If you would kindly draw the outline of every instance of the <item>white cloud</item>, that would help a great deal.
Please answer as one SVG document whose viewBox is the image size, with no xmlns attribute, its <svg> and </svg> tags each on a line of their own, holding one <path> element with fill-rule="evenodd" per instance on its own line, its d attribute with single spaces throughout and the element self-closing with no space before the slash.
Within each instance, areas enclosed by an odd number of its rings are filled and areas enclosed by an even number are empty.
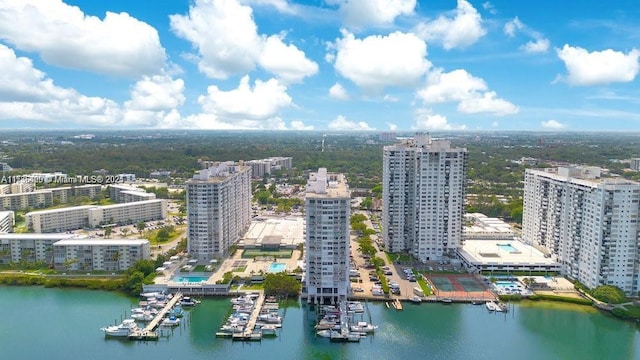
<svg viewBox="0 0 640 360">
<path fill-rule="evenodd" d="M 290 3 L 286 0 L 240 0 L 243 4 L 263 6 L 269 6 L 273 7 L 282 13 L 296 15 L 298 11 L 295 5 Z"/>
<path fill-rule="evenodd" d="M 17 57 L 12 49 L 0 44 L 0 120 L 28 120 L 46 123 L 76 123 L 85 126 L 94 126 L 113 125 L 120 117 L 121 112 L 117 104 L 113 101 L 105 98 L 84 96 L 73 89 L 58 87 L 42 72 L 34 67 L 30 59 L 23 57 Z"/>
<path fill-rule="evenodd" d="M 589 52 L 582 48 L 569 46 L 566 43 L 562 49 L 556 49 L 558 56 L 565 64 L 568 74 L 566 79 L 569 84 L 582 86 L 591 85 L 607 84 L 614 82 L 630 82 L 634 80 L 640 69 L 640 65 L 638 61 L 640 57 L 640 51 L 634 48 L 626 54 L 609 49 L 601 51 L 597 51 Z"/>
<path fill-rule="evenodd" d="M 339 74 L 350 80 L 366 91 L 377 92 L 388 86 L 413 86 L 429 68 L 431 64 L 426 58 L 427 52 L 426 43 L 414 35 L 398 32 L 394 32 L 386 36 L 371 35 L 363 39 L 356 39 L 352 33 L 342 30 L 343 38 L 336 40 L 337 53 L 334 65 Z"/>
<path fill-rule="evenodd" d="M 520 21 L 518 17 L 513 18 L 515 19 L 509 21 L 505 23 L 504 28 L 503 30 L 506 35 L 510 37 L 514 37 L 518 31 L 519 31 L 525 28 L 524 24 Z"/>
<path fill-rule="evenodd" d="M 548 51 L 550 45 L 550 41 L 542 36 L 540 33 L 530 28 L 520 21 L 518 16 L 504 24 L 504 33 L 508 36 L 513 38 L 520 32 L 525 34 L 528 37 L 534 39 L 519 47 L 520 49 L 528 53 L 543 53 Z"/>
<path fill-rule="evenodd" d="M 487 86 L 484 80 L 473 76 L 463 69 L 459 69 L 444 73 L 439 69 L 430 73 L 427 78 L 427 86 L 418 91 L 417 96 L 426 104 L 432 104 L 452 102 L 458 102 L 458 111 L 465 113 L 492 113 L 496 115 L 503 115 L 514 114 L 518 112 L 518 108 L 506 100 L 500 99 L 494 91 L 489 91 Z"/>
<path fill-rule="evenodd" d="M 491 14 L 496 14 L 497 12 L 495 9 L 494 5 L 492 4 L 488 1 L 487 1 L 482 4 L 483 8 L 489 12 Z"/>
<path fill-rule="evenodd" d="M 274 35 L 267 38 L 264 42 L 264 46 L 262 52 L 259 57 L 259 62 L 262 67 L 268 71 L 275 74 L 284 81 L 290 83 L 300 82 L 304 78 L 318 73 L 318 65 L 314 62 L 306 58 L 305 53 L 293 45 L 287 45 L 283 43 L 281 35 Z"/>
<path fill-rule="evenodd" d="M 196 0 L 195 4 L 190 7 L 188 15 L 170 15 L 170 21 L 171 29 L 176 35 L 189 41 L 196 47 L 199 53 L 196 57 L 200 71 L 210 78 L 225 79 L 234 74 L 242 74 L 253 70 L 258 64 L 266 70 L 279 76 L 284 82 L 300 82 L 304 77 L 314 75 L 318 70 L 318 64 L 306 58 L 305 54 L 294 45 L 287 45 L 282 42 L 284 35 L 259 35 L 251 7 L 242 5 L 236 0 Z"/>
<path fill-rule="evenodd" d="M 388 126 L 390 131 L 397 131 L 398 127 L 397 124 L 392 123 L 388 123 L 387 121 L 386 125 Z"/>
<path fill-rule="evenodd" d="M 134 85 L 131 91 L 131 100 L 125 101 L 122 123 L 126 126 L 151 126 L 170 127 L 179 125 L 180 115 L 176 108 L 182 105 L 185 100 L 184 93 L 184 82 L 181 78 L 175 80 L 166 75 L 158 75 L 151 77 L 145 77 Z"/>
<path fill-rule="evenodd" d="M 552 119 L 552 120 L 545 121 L 541 122 L 541 126 L 544 128 L 553 129 L 561 129 L 565 127 L 566 126 L 557 121 Z"/>
<path fill-rule="evenodd" d="M 402 15 L 411 15 L 416 5 L 416 0 L 329 0 L 328 3 L 338 5 L 346 26 L 352 28 L 361 28 L 370 25 L 383 25 L 393 23 L 395 18 Z"/>
<path fill-rule="evenodd" d="M 415 124 L 411 127 L 415 130 L 462 130 L 466 129 L 466 125 L 454 125 L 450 124 L 445 116 L 438 114 L 434 114 L 428 109 L 418 109 Z"/>
<path fill-rule="evenodd" d="M 416 27 L 415 31 L 419 36 L 428 41 L 441 42 L 444 48 L 448 50 L 454 48 L 463 48 L 472 45 L 480 38 L 486 34 L 486 30 L 482 26 L 482 18 L 475 8 L 465 0 L 458 0 L 456 9 L 452 12 L 450 17 L 443 15 L 432 21 L 420 24 Z"/>
<path fill-rule="evenodd" d="M 158 73 L 165 64 L 165 52 L 160 43 L 158 34 L 155 28 L 124 13 L 106 12 L 104 19 L 86 15 L 77 7 L 68 5 L 59 0 L 50 0 L 46 1 L 32 0 L 10 1 L 2 1 L 0 15 L 0 38 L 22 51 L 38 53 L 45 62 L 58 66 L 120 76 L 135 77 L 145 74 Z"/>
<path fill-rule="evenodd" d="M 314 129 L 314 126 L 312 125 L 306 125 L 301 121 L 297 120 L 293 120 L 292 122 L 291 120 L 290 126 L 292 130 L 305 131 L 309 131 Z"/>
<path fill-rule="evenodd" d="M 493 127 L 497 127 L 499 126 L 499 122 L 497 121 L 493 121 L 491 125 Z"/>
<path fill-rule="evenodd" d="M 341 84 L 337 83 L 335 83 L 329 90 L 329 96 L 336 99 L 345 100 L 349 99 L 349 96 L 347 92 Z"/>
<path fill-rule="evenodd" d="M 286 129 L 284 122 L 278 115 L 283 109 L 293 105 L 292 99 L 286 92 L 287 88 L 276 79 L 271 79 L 265 82 L 257 80 L 251 88 L 249 76 L 244 76 L 240 82 L 238 88 L 228 91 L 224 91 L 213 85 L 209 87 L 207 95 L 202 95 L 197 99 L 202 107 L 202 114 L 195 115 L 187 117 L 187 121 L 200 128 L 223 129 Z"/>
<path fill-rule="evenodd" d="M 360 131 L 375 130 L 375 128 L 370 127 L 367 123 L 363 121 L 357 122 L 350 121 L 346 119 L 343 115 L 339 115 L 328 124 L 328 128 L 334 130 L 356 131 Z"/>
<path fill-rule="evenodd" d="M 503 99 L 498 98 L 494 91 L 487 91 L 478 96 L 462 100 L 458 105 L 458 111 L 469 114 L 480 113 L 491 113 L 500 116 L 515 114 L 520 110 L 515 105 Z"/>
<path fill-rule="evenodd" d="M 550 44 L 549 40 L 544 38 L 542 38 L 535 41 L 530 41 L 525 44 L 526 45 L 521 46 L 521 49 L 528 53 L 543 53 L 548 51 Z"/>
</svg>

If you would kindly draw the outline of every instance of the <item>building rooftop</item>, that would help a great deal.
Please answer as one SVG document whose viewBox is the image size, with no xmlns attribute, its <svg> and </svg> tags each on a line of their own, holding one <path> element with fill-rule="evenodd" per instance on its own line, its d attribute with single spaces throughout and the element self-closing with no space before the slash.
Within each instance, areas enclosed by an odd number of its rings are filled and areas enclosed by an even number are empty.
<svg viewBox="0 0 640 360">
<path fill-rule="evenodd" d="M 55 243 L 54 246 L 69 245 L 91 246 L 96 245 L 106 245 L 121 246 L 140 245 L 149 244 L 149 241 L 145 239 L 87 239 L 67 239 L 61 240 Z"/>
<path fill-rule="evenodd" d="M 317 173 L 311 173 L 305 189 L 307 198 L 312 198 L 316 197 L 321 198 L 331 197 L 332 198 L 348 198 L 350 197 L 348 185 L 343 174 L 335 173 L 328 173 L 326 168 L 320 168 Z"/>
<path fill-rule="evenodd" d="M 64 233 L 0 233 L 0 240 L 52 240 L 75 239 L 87 239 L 87 237 L 83 235 L 70 234 Z"/>
<path fill-rule="evenodd" d="M 261 244 L 270 244 L 272 240 L 278 239 L 278 242 L 283 245 L 295 245 L 304 242 L 304 231 L 305 225 L 304 218 L 299 216 L 289 216 L 287 217 L 261 218 L 257 218 L 253 220 L 248 230 L 242 240 L 246 245 Z"/>
<path fill-rule="evenodd" d="M 465 258 L 468 262 L 473 264 L 494 265 L 558 265 L 551 258 L 545 257 L 543 253 L 535 248 L 522 242 L 514 240 L 499 240 L 495 241 L 487 240 L 466 240 L 464 246 L 458 250 L 459 254 Z"/>
</svg>

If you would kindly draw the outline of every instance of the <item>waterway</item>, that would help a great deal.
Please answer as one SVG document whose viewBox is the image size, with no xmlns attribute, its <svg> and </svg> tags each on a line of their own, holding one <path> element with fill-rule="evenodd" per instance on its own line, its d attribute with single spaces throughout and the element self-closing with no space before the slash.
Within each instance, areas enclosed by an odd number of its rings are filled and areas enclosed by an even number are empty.
<svg viewBox="0 0 640 360">
<path fill-rule="evenodd" d="M 120 321 L 130 307 L 135 304 L 135 299 L 114 293 L 87 290 L 47 289 L 36 287 L 0 287 L 0 302 L 2 310 L 0 332 L 0 359 L 177 359 L 255 359 L 259 360 L 316 359 L 532 359 L 640 359 L 640 332 L 631 324 L 609 317 L 587 307 L 534 305 L 530 306 L 517 305 L 507 314 L 489 313 L 484 306 L 465 304 L 406 304 L 403 312 L 385 308 L 384 303 L 368 303 L 372 319 L 379 327 L 375 334 L 357 343 L 330 343 L 328 339 L 316 337 L 312 328 L 314 316 L 307 306 L 294 303 L 285 308 L 283 327 L 276 338 L 251 343 L 233 342 L 229 339 L 215 338 L 214 334 L 230 310 L 229 300 L 223 298 L 207 299 L 191 310 L 182 325 L 157 342 L 135 342 L 105 338 L 100 328 Z"/>
</svg>

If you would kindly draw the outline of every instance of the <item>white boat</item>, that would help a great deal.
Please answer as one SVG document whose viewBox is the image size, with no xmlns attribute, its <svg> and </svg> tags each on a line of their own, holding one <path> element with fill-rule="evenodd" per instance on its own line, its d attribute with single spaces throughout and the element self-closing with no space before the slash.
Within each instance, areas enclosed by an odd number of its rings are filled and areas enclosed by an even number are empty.
<svg viewBox="0 0 640 360">
<path fill-rule="evenodd" d="M 264 314 L 260 314 L 258 317 L 258 321 L 261 321 L 269 323 L 280 323 L 281 321 L 281 317 L 276 313 L 271 312 L 271 313 Z"/>
<path fill-rule="evenodd" d="M 137 312 L 131 314 L 131 318 L 132 318 L 139 321 L 143 321 L 147 322 L 153 320 L 154 316 L 154 315 L 149 312 L 143 312 L 141 313 Z"/>
<path fill-rule="evenodd" d="M 171 327 L 174 326 L 178 326 L 180 323 L 180 319 L 176 317 L 167 317 L 169 318 L 164 318 L 161 323 L 162 326 L 167 326 Z"/>
<path fill-rule="evenodd" d="M 358 322 L 354 325 L 350 325 L 350 331 L 354 332 L 363 333 L 372 333 L 379 327 L 373 325 L 366 322 Z"/>
<path fill-rule="evenodd" d="M 220 332 L 225 333 L 231 334 L 236 333 L 240 333 L 244 331 L 244 327 L 235 325 L 225 324 L 220 328 Z"/>
<path fill-rule="evenodd" d="M 421 297 L 416 295 L 409 299 L 411 302 L 416 303 L 420 303 L 422 302 L 422 298 Z"/>
<path fill-rule="evenodd" d="M 499 308 L 498 307 L 493 301 L 487 301 L 485 304 L 488 310 L 491 311 L 495 311 Z"/>
<path fill-rule="evenodd" d="M 194 306 L 200 303 L 201 302 L 190 297 L 186 297 L 186 296 L 180 300 L 180 304 L 183 306 Z"/>
<path fill-rule="evenodd" d="M 335 337 L 340 337 L 341 335 L 341 333 L 335 330 L 321 330 L 316 333 L 319 336 L 328 338 Z"/>
<path fill-rule="evenodd" d="M 134 332 L 138 330 L 138 327 L 134 319 L 125 319 L 120 325 L 108 326 L 100 329 L 105 332 L 105 336 L 116 337 L 127 337 Z"/>
<path fill-rule="evenodd" d="M 261 332 L 263 336 L 275 336 L 276 334 L 276 329 L 277 329 L 275 325 L 268 324 L 261 326 Z"/>
</svg>

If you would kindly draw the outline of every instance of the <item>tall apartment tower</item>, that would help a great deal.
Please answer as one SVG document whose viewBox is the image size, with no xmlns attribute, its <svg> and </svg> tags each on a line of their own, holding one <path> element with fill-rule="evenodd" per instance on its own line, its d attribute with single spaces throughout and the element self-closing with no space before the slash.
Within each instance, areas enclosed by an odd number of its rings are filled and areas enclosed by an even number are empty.
<svg viewBox="0 0 640 360">
<path fill-rule="evenodd" d="M 562 265 L 563 273 L 591 288 L 603 285 L 613 285 L 619 287 L 628 295 L 636 295 L 640 288 L 640 250 L 638 216 L 640 212 L 640 183 L 618 178 L 601 178 L 599 167 L 560 167 L 546 170 L 526 169 L 525 176 L 523 222 L 523 239 L 531 242 Z"/>
<path fill-rule="evenodd" d="M 413 139 L 406 139 L 400 144 L 383 147 L 383 239 L 386 250 L 390 252 L 409 252 L 421 261 L 439 260 L 446 256 L 453 256 L 457 248 L 461 246 L 463 222 L 466 172 L 468 157 L 467 148 L 452 148 L 449 141 L 432 139 L 427 133 L 417 133 Z"/>
<path fill-rule="evenodd" d="M 251 167 L 236 165 L 232 162 L 226 162 L 210 168 L 198 171 L 186 184 L 187 198 L 188 252 L 199 261 L 207 261 L 213 258 L 219 258 L 227 255 L 230 246 L 238 240 L 244 234 L 251 222 Z"/>
<path fill-rule="evenodd" d="M 328 173 L 326 168 L 320 168 L 317 173 L 311 173 L 306 188 L 305 204 L 306 220 L 306 244 L 305 259 L 306 263 L 305 286 L 308 302 L 317 304 L 336 303 L 346 299 L 350 290 L 349 271 L 350 239 L 349 235 L 350 205 L 350 195 L 346 179 L 343 174 Z"/>
</svg>

